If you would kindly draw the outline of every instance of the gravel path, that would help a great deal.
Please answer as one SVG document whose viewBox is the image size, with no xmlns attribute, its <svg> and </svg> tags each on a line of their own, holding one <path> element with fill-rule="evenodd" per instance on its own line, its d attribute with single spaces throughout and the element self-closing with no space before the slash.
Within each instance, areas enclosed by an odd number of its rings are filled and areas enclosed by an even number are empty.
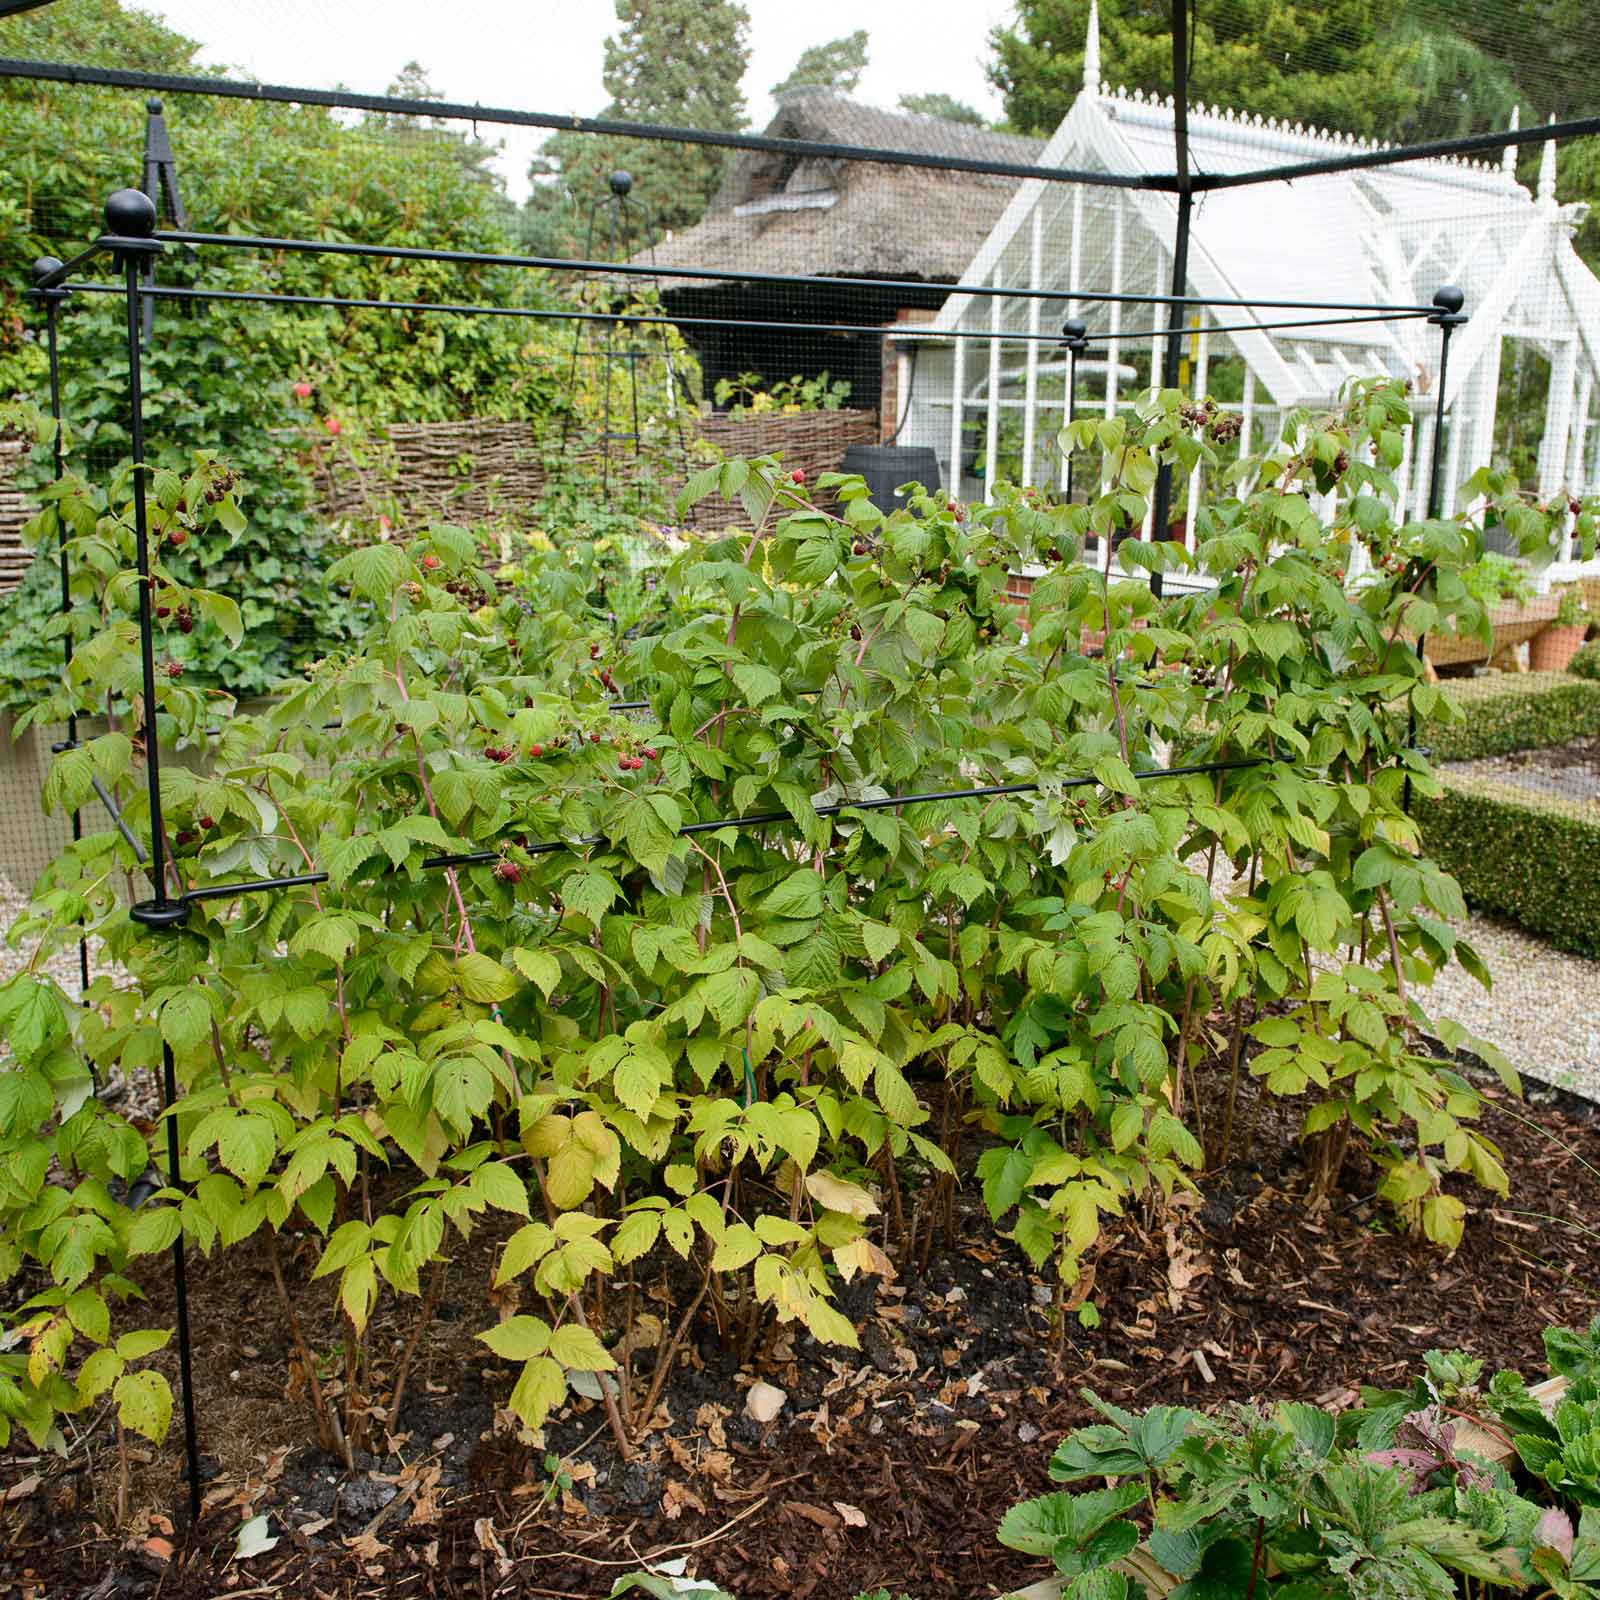
<svg viewBox="0 0 1600 1600">
<path fill-rule="evenodd" d="M 26 894 L 16 889 L 9 879 L 0 873 L 0 981 L 4 981 L 25 968 L 32 951 L 32 941 L 20 948 L 13 948 L 5 939 L 16 919 L 26 908 L 28 903 Z M 44 971 L 60 984 L 70 996 L 77 996 L 80 988 L 79 960 L 76 948 L 71 948 L 46 961 Z M 101 968 L 96 966 L 96 951 L 91 947 L 91 979 Z"/>
<path fill-rule="evenodd" d="M 1586 808 L 1600 809 L 1600 738 L 1585 738 L 1557 746 L 1464 762 L 1443 762 L 1441 772 L 1496 780 L 1514 787 L 1540 793 L 1570 806 L 1576 813 L 1583 814 Z"/>
<path fill-rule="evenodd" d="M 1451 1018 L 1500 1047 L 1519 1071 L 1600 1102 L 1600 961 L 1556 950 L 1513 924 L 1473 913 L 1461 930 L 1488 967 L 1495 986 L 1489 992 L 1457 965 L 1448 969 L 1422 998 L 1425 1009 L 1437 1016 Z"/>
</svg>

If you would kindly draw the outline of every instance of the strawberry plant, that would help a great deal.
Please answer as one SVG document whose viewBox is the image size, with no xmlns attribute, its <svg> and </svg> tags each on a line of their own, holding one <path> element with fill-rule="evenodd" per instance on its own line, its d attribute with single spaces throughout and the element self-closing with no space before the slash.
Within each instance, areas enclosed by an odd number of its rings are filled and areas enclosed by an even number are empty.
<svg viewBox="0 0 1600 1600">
<path fill-rule="evenodd" d="M 1547 1418 L 1518 1373 L 1499 1373 L 1480 1396 L 1481 1362 L 1458 1352 L 1432 1351 L 1410 1389 L 1363 1392 L 1360 1406 L 1338 1415 L 1315 1405 L 1287 1401 L 1271 1409 L 1235 1405 L 1215 1417 L 1171 1406 L 1133 1414 L 1082 1391 L 1102 1420 L 1067 1435 L 1049 1462 L 1050 1477 L 1067 1488 L 1013 1506 L 999 1525 L 1001 1543 L 1052 1560 L 1072 1600 L 1124 1600 L 1138 1584 L 1182 1597 L 1335 1594 L 1448 1599 L 1479 1585 L 1582 1599 L 1600 1586 L 1600 1516 L 1581 1484 L 1550 1470 L 1551 1458 L 1516 1442 L 1526 1480 L 1457 1446 L 1453 1419 L 1485 1414 L 1553 1439 L 1571 1432 L 1560 1406 Z M 1544 1333 L 1553 1366 L 1589 1395 L 1596 1323 L 1585 1336 L 1554 1327 Z"/>
<path fill-rule="evenodd" d="M 617 1445 L 626 1452 L 699 1317 L 742 1353 L 783 1322 L 844 1345 L 857 1337 L 833 1298 L 838 1280 L 915 1269 L 971 1160 L 995 1223 L 1073 1296 L 1107 1218 L 1166 1193 L 1234 1153 L 1240 1075 L 1302 1106 L 1313 1200 L 1330 1193 L 1350 1142 L 1365 1141 L 1398 1213 L 1445 1245 L 1462 1227 L 1448 1172 L 1505 1188 L 1498 1152 L 1471 1127 L 1479 1096 L 1420 1042 L 1465 1037 L 1421 1007 L 1428 979 L 1451 959 L 1480 968 L 1450 926 L 1460 894 L 1419 849 L 1406 797 L 1433 787 L 1407 723 L 1449 713 L 1413 648 L 1420 631 L 1484 624 L 1459 575 L 1482 543 L 1472 520 L 1395 524 L 1391 480 L 1408 417 L 1393 385 L 1365 384 L 1329 414 L 1291 417 L 1281 446 L 1201 512 L 1198 551 L 1131 540 L 1158 466 L 1208 463 L 1226 417 L 1156 394 L 1123 419 L 1074 425 L 1070 445 L 1103 453 L 1102 492 L 1082 507 L 1003 488 L 982 508 L 919 492 L 886 517 L 857 480 L 823 476 L 835 513 L 773 460 L 725 462 L 688 487 L 741 501 L 748 526 L 689 546 L 661 570 L 648 625 L 617 627 L 583 563 L 551 551 L 501 594 L 470 531 L 446 525 L 346 554 L 328 578 L 373 625 L 249 716 L 169 672 L 157 674 L 158 731 L 198 759 L 161 767 L 161 805 L 181 926 L 152 933 L 127 914 L 139 866 L 116 830 L 91 834 L 56 860 L 13 938 L 35 941 L 33 965 L 3 991 L 10 1053 L 0 1074 L 0 1260 L 35 1293 L 6 1338 L 30 1344 L 26 1368 L 0 1368 L 0 1410 L 38 1430 L 105 1387 L 109 1322 L 73 1296 L 130 1294 L 138 1260 L 173 1244 L 264 1255 L 322 1443 L 346 1459 L 397 1422 L 411 1364 L 465 1240 L 497 1218 L 483 1343 L 518 1370 L 510 1407 L 536 1430 L 579 1373 L 596 1374 Z M 125 477 L 101 509 L 70 476 L 52 503 L 97 606 L 51 710 L 109 710 L 111 731 L 54 762 L 45 803 L 84 805 L 99 779 L 137 836 L 149 833 Z M 154 535 L 226 543 L 241 516 L 230 469 L 203 456 L 188 475 L 150 474 Z M 181 1170 L 95 1098 L 93 1074 L 152 1066 L 172 1052 Z M 160 661 L 175 629 L 228 636 L 239 621 L 228 599 L 190 586 L 158 556 L 151 579 Z M 283 1264 L 283 1235 L 310 1236 L 343 1333 L 337 1352 L 310 1347 Z M 670 1264 L 679 1299 L 650 1374 L 619 1339 L 645 1258 Z M 76 1008 L 41 975 L 40 960 L 87 929 L 119 965 Z M 1212 587 L 1163 600 L 1113 567 L 1205 570 Z M 379 1299 L 410 1303 L 413 1324 L 398 1356 L 368 1338 Z M 1532 549 L 1549 538 L 1545 520 L 1505 488 L 1489 500 Z M 1072 1524 L 1081 1578 L 1120 1513 Z M 1019 615 L 1007 576 L 1025 562 L 1049 568 Z M 154 1158 L 164 1184 L 136 1210 L 123 1187 Z M 1346 578 L 1357 545 L 1371 552 L 1365 578 Z"/>
</svg>

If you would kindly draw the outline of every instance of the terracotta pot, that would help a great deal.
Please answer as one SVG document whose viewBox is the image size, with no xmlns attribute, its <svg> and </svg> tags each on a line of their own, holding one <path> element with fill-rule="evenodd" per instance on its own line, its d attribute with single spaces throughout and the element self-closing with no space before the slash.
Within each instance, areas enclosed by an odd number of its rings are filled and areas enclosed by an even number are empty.
<svg viewBox="0 0 1600 1600">
<path fill-rule="evenodd" d="M 1563 625 L 1553 624 L 1540 631 L 1529 642 L 1530 670 L 1542 672 L 1564 672 L 1584 640 L 1587 629 L 1584 623 Z"/>
</svg>

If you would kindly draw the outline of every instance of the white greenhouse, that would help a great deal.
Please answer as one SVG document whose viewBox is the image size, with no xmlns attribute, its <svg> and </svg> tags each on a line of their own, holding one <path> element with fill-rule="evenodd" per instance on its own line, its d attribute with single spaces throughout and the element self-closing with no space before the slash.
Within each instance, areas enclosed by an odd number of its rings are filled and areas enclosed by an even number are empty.
<svg viewBox="0 0 1600 1600">
<path fill-rule="evenodd" d="M 1419 423 L 1399 480 L 1409 515 L 1425 513 L 1441 331 L 1424 320 L 1347 321 L 1371 305 L 1428 306 L 1439 286 L 1459 285 L 1469 320 L 1453 337 L 1446 377 L 1445 510 L 1452 510 L 1460 483 L 1494 454 L 1502 368 L 1515 362 L 1544 388 L 1542 433 L 1524 463 L 1544 494 L 1600 488 L 1600 282 L 1576 253 L 1571 238 L 1586 208 L 1556 203 L 1554 143 L 1546 143 L 1536 194 L 1517 183 L 1510 149 L 1501 165 L 1438 159 L 1196 193 L 1185 294 L 1213 305 L 1188 312 L 1181 383 L 1243 410 L 1246 449 L 1275 434 L 1289 408 L 1328 405 L 1348 378 L 1386 373 L 1411 379 Z M 1159 375 L 1167 312 L 1162 306 L 967 295 L 956 289 L 922 338 L 902 342 L 900 394 L 909 394 L 900 442 L 934 448 L 947 484 L 976 499 L 998 478 L 1058 486 L 1064 469 L 1055 442 L 1068 408 L 1066 352 L 1057 344 L 1014 337 L 1055 333 L 1066 316 L 1082 317 L 1095 340 L 1079 362 L 1075 410 L 1112 413 Z M 1025 180 L 962 276 L 961 285 L 1170 295 L 1177 200 L 1171 192 Z M 1039 157 L 1039 164 L 1133 176 L 1172 170 L 1174 105 L 1101 82 L 1097 14 L 1091 9 L 1083 90 Z M 1194 108 L 1188 121 L 1192 171 L 1231 174 L 1364 149 L 1348 137 L 1209 108 Z M 1174 535 L 1192 534 L 1196 484 L 1177 487 Z M 1345 304 L 1349 310 L 1250 309 L 1266 300 Z M 1321 318 L 1322 325 L 1262 331 L 1260 323 Z"/>
</svg>

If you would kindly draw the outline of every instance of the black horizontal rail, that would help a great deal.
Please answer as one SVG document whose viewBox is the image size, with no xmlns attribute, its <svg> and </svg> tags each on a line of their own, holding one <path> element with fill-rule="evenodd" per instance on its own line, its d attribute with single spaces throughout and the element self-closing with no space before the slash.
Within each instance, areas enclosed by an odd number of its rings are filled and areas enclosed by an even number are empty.
<svg viewBox="0 0 1600 1600">
<path fill-rule="evenodd" d="M 1425 320 L 1434 313 L 1407 309 L 1347 317 L 1248 322 L 1236 324 L 1211 326 L 1200 324 L 1179 329 L 1180 337 L 1187 338 L 1199 334 L 1227 334 L 1309 328 L 1321 328 L 1411 320 L 1416 321 Z M 1168 335 L 1173 331 L 1165 326 L 1145 329 L 1087 332 L 1082 336 L 1089 341 L 1132 340 Z M 1011 337 L 1003 333 L 999 337 Z"/>
<path fill-rule="evenodd" d="M 603 312 L 574 309 L 504 307 L 428 301 L 412 302 L 347 297 L 282 294 L 268 291 L 229 291 L 141 285 L 137 292 L 144 297 L 173 300 L 237 302 L 296 307 L 316 307 L 517 318 L 542 321 L 682 327 L 828 333 L 937 342 L 949 339 L 984 341 L 996 338 L 1009 342 L 1060 344 L 1060 334 L 977 330 L 949 330 L 911 334 L 905 329 L 870 323 L 827 323 L 659 314 Z M 72 292 L 123 295 L 122 286 L 84 282 L 65 285 Z"/>
<path fill-rule="evenodd" d="M 460 303 L 400 301 L 354 297 L 298 295 L 268 291 L 208 290 L 170 286 L 140 286 L 141 296 L 163 299 L 235 302 L 296 307 L 353 309 L 651 326 L 728 328 L 866 335 L 908 343 L 937 343 L 947 340 L 991 341 L 1060 344 L 1060 334 L 999 329 L 921 329 L 850 323 L 821 323 L 684 315 L 601 312 L 584 310 L 486 306 Z M 1187 329 L 1185 333 L 1225 334 L 1339 326 L 1405 320 L 1422 320 L 1435 313 L 1414 308 L 1347 317 L 1252 322 Z M 1134 340 L 1163 334 L 1169 330 L 1157 328 L 1085 333 L 1088 340 Z M 84 282 L 64 285 L 71 292 L 123 294 L 121 286 Z"/>
<path fill-rule="evenodd" d="M 936 282 L 927 280 L 775 273 L 736 268 L 696 267 L 510 254 L 409 246 L 393 246 L 357 241 L 316 240 L 175 230 L 156 233 L 157 241 L 187 246 L 280 251 L 400 260 L 417 260 L 469 266 L 502 266 L 592 275 L 687 279 L 787 287 L 867 289 L 926 294 L 931 290 L 982 297 L 1163 305 L 1259 307 L 1265 309 L 1306 310 L 1409 311 L 1433 314 L 1435 307 L 1376 305 L 1366 302 L 1216 298 Z"/>
<path fill-rule="evenodd" d="M 814 808 L 819 817 L 839 815 L 850 811 L 895 809 L 908 805 L 998 797 L 1036 792 L 1046 788 L 1071 789 L 1101 785 L 1099 778 L 1089 775 L 1049 785 L 1036 781 L 980 786 L 963 790 L 938 791 L 838 802 Z M 173 898 L 179 904 L 231 898 L 328 883 L 331 876 L 325 872 L 311 872 L 279 878 L 210 885 L 188 890 Z M 794 821 L 791 813 L 783 809 L 720 819 L 710 819 L 686 824 L 677 831 L 681 838 L 728 828 L 746 828 Z M 1199 763 L 1133 774 L 1142 782 L 1252 768 L 1270 764 L 1267 758 L 1247 758 L 1226 761 Z M 426 871 L 495 863 L 505 859 L 499 850 L 483 850 L 426 856 L 420 864 Z M 569 841 L 542 841 L 518 848 L 529 856 L 598 846 L 608 842 L 604 835 L 588 835 Z"/>
<path fill-rule="evenodd" d="M 0 76 L 42 81 L 365 111 L 378 114 L 540 128 L 553 131 L 893 165 L 1062 182 L 1078 182 L 1106 188 L 1157 190 L 1175 188 L 1175 179 L 1167 175 L 1127 175 L 885 148 L 530 111 L 468 103 L 426 100 L 202 77 L 167 74 L 0 57 Z"/>
<path fill-rule="evenodd" d="M 536 112 L 471 103 L 421 100 L 339 91 L 1 57 L 0 77 L 262 102 L 294 104 L 451 121 L 543 128 L 555 131 L 957 171 L 1122 189 L 1176 193 L 1181 185 L 1177 172 L 1129 175 L 909 151 Z M 1355 152 L 1343 156 L 1235 173 L 1186 175 L 1194 191 L 1239 187 L 1334 172 L 1372 168 L 1585 136 L 1600 132 L 1600 117 L 1586 117 L 1549 124 Z"/>
</svg>

